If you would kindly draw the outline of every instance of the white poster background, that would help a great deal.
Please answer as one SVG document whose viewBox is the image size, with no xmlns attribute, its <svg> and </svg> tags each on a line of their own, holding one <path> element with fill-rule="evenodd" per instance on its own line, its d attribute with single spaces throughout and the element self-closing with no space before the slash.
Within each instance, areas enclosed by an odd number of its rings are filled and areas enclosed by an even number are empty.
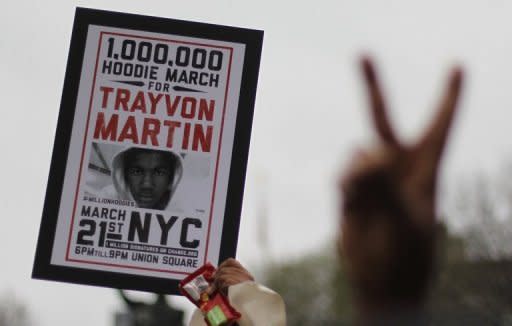
<svg viewBox="0 0 512 326">
<path fill-rule="evenodd" d="M 74 119 L 70 144 L 51 260 L 52 264 L 56 265 L 175 279 L 180 279 L 206 262 L 218 263 L 234 135 L 245 48 L 243 44 L 99 26 L 89 26 Z M 184 155 L 184 176 L 172 200 L 174 204 L 172 210 L 163 211 L 100 203 L 92 203 L 84 201 L 89 159 L 93 142 L 117 144 L 127 147 L 134 145 L 131 141 L 116 142 L 93 139 L 94 129 L 98 112 L 114 112 L 111 105 L 101 109 L 103 95 L 100 90 L 101 86 L 129 89 L 133 95 L 138 91 L 146 91 L 149 79 L 132 78 L 135 80 L 144 80 L 147 86 L 141 87 L 118 83 L 113 80 L 126 80 L 130 78 L 101 73 L 102 61 L 107 58 L 108 43 L 107 38 L 115 37 L 114 53 L 119 53 L 120 45 L 124 39 L 149 42 L 153 44 L 162 43 L 168 44 L 170 54 L 180 45 L 209 50 L 214 49 L 223 52 L 222 70 L 215 72 L 220 75 L 218 87 L 202 87 L 183 83 L 175 85 L 205 90 L 205 93 L 169 92 L 172 97 L 181 95 L 215 100 L 211 151 L 207 153 L 173 148 L 174 152 Z M 101 208 L 113 208 L 126 211 L 126 217 L 121 232 L 122 242 L 126 242 L 128 230 L 127 224 L 132 210 L 138 211 L 142 217 L 146 213 L 152 213 L 149 245 L 160 246 L 160 233 L 155 231 L 159 226 L 154 214 L 161 214 L 167 219 L 173 215 L 179 218 L 169 232 L 169 241 L 164 247 L 182 249 L 179 242 L 182 220 L 186 217 L 201 219 L 201 228 L 190 227 L 187 237 L 199 241 L 195 266 L 183 266 L 184 262 L 174 258 L 174 263 L 163 263 L 163 256 L 181 257 L 170 255 L 158 255 L 158 262 L 133 260 L 131 256 L 135 251 L 127 251 L 128 255 L 122 258 L 121 250 L 98 246 L 99 230 L 98 224 L 93 236 L 86 237 L 94 242 L 92 251 L 80 252 L 80 245 L 77 254 L 77 233 L 85 228 L 78 223 L 85 218 L 80 216 L 81 208 L 85 205 Z M 122 114 L 136 115 L 138 129 L 144 117 L 157 118 L 161 120 L 180 120 L 177 115 L 168 117 L 163 105 L 155 116 L 139 113 L 116 111 L 120 116 L 120 123 Z M 187 162 L 208 162 L 209 170 L 202 179 L 190 177 Z M 165 146 L 166 132 L 160 131 L 159 146 L 140 145 L 135 146 L 163 150 L 170 150 Z M 163 63 L 158 70 L 158 81 L 164 83 L 166 67 Z M 95 220 L 97 224 L 110 220 L 86 217 Z M 150 65 L 155 63 L 143 63 L 133 60 L 128 62 Z M 174 144 L 182 142 L 178 135 Z M 190 67 L 184 69 L 201 71 Z"/>
</svg>

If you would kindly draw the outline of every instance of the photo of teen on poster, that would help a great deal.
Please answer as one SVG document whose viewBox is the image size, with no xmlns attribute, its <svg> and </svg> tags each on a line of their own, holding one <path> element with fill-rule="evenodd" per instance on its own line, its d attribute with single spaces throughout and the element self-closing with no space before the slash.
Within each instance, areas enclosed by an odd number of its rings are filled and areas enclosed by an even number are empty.
<svg viewBox="0 0 512 326">
<path fill-rule="evenodd" d="M 172 151 L 166 151 L 133 147 L 126 147 L 114 155 L 109 166 L 105 169 L 106 162 L 99 144 L 95 143 L 93 147 L 89 168 L 90 172 L 97 171 L 111 178 L 111 184 L 104 187 L 97 193 L 99 197 L 130 202 L 141 208 L 164 210 L 169 207 L 172 197 L 178 186 L 183 174 L 183 165 L 181 157 Z M 98 158 L 103 167 L 91 162 L 94 157 Z M 90 173 L 93 178 L 100 175 Z"/>
<path fill-rule="evenodd" d="M 194 182 L 200 182 L 209 176 L 209 161 L 183 153 L 179 154 L 171 150 L 164 150 L 131 146 L 124 146 L 113 144 L 94 142 L 92 148 L 89 160 L 87 176 L 85 184 L 85 194 L 90 200 L 94 198 L 102 203 L 156 210 L 167 210 L 182 211 L 183 189 L 180 196 L 180 188 L 185 188 L 187 181 Z"/>
</svg>

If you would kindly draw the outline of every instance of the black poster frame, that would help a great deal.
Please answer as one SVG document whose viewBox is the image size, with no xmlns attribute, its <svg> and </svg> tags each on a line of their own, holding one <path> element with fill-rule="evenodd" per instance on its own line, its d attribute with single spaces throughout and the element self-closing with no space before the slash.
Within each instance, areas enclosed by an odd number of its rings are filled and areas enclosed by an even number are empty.
<svg viewBox="0 0 512 326">
<path fill-rule="evenodd" d="M 240 219 L 255 100 L 263 36 L 263 31 L 226 26 L 155 17 L 84 8 L 77 8 L 75 16 L 54 144 L 41 223 L 32 274 L 32 278 L 117 288 L 138 290 L 170 294 L 178 294 L 178 280 L 105 271 L 56 265 L 51 264 L 52 249 L 54 241 L 67 161 L 76 106 L 88 29 L 89 25 L 95 25 L 200 38 L 245 44 L 245 51 L 236 122 L 233 148 L 219 258 L 219 262 L 236 255 Z"/>
</svg>

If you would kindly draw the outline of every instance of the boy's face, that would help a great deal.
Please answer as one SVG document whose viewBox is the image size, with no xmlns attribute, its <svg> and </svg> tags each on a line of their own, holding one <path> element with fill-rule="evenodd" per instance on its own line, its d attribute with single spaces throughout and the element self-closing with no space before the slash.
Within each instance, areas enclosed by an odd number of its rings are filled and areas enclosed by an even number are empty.
<svg viewBox="0 0 512 326">
<path fill-rule="evenodd" d="M 144 208 L 153 208 L 160 209 L 165 208 L 169 199 L 170 191 L 170 186 L 173 181 L 174 173 L 173 165 L 169 158 L 164 154 L 159 152 L 141 151 L 133 153 L 127 161 L 125 167 L 125 178 L 132 195 L 138 206 Z"/>
</svg>

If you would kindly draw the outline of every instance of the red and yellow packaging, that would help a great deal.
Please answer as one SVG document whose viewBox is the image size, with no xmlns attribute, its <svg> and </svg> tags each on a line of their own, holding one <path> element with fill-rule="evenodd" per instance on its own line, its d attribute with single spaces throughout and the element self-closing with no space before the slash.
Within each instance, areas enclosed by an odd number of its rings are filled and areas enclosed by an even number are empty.
<svg viewBox="0 0 512 326">
<path fill-rule="evenodd" d="M 227 326 L 232 324 L 242 316 L 230 305 L 230 304 L 227 298 L 220 293 L 216 292 L 208 294 L 208 290 L 213 282 L 213 276 L 216 270 L 210 263 L 207 263 L 189 275 L 179 283 L 180 292 L 185 296 L 199 308 L 203 314 L 205 322 L 210 326 Z"/>
</svg>

